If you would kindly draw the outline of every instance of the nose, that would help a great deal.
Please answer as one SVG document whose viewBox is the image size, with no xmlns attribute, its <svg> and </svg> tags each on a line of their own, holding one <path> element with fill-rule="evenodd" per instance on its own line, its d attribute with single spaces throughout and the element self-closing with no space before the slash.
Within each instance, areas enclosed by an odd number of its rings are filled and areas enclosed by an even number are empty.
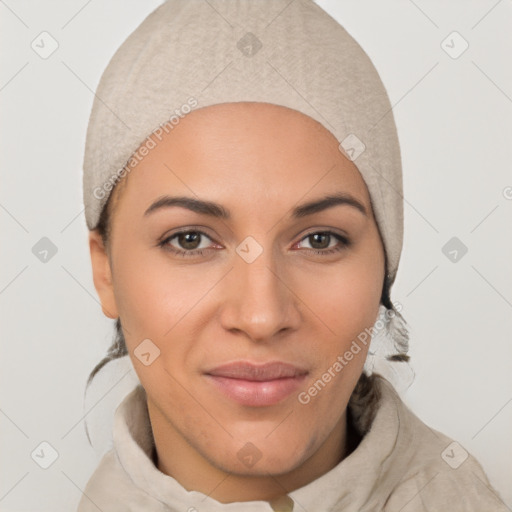
<svg viewBox="0 0 512 512">
<path fill-rule="evenodd" d="M 232 332 L 243 333 L 253 341 L 259 342 L 271 341 L 286 331 L 291 332 L 297 329 L 300 323 L 301 315 L 297 305 L 299 301 L 293 290 L 290 282 L 289 273 L 285 271 L 284 265 L 274 260 L 270 250 L 265 250 L 254 262 L 248 263 L 236 254 L 233 268 L 229 275 L 226 283 L 225 294 L 221 315 L 221 321 L 223 328 Z"/>
</svg>

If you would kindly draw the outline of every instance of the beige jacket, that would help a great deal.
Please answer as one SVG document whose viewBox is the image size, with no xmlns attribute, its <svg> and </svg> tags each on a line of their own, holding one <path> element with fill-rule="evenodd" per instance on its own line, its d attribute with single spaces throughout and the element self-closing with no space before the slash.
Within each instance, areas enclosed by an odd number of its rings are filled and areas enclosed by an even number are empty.
<svg viewBox="0 0 512 512">
<path fill-rule="evenodd" d="M 133 511 L 156 512 L 226 512 L 287 511 L 302 512 L 342 511 L 347 512 L 463 512 L 504 512 L 509 511 L 490 484 L 479 463 L 459 444 L 427 426 L 412 413 L 402 401 L 390 383 L 378 377 L 381 398 L 371 427 L 355 450 L 332 470 L 305 486 L 289 493 L 288 505 L 277 505 L 263 501 L 223 504 L 199 492 L 186 490 L 173 478 L 159 471 L 151 460 L 153 442 L 144 389 L 139 385 L 125 398 L 116 411 L 113 429 L 113 448 L 105 454 L 89 481 L 78 507 L 78 512 L 129 512 Z"/>
</svg>

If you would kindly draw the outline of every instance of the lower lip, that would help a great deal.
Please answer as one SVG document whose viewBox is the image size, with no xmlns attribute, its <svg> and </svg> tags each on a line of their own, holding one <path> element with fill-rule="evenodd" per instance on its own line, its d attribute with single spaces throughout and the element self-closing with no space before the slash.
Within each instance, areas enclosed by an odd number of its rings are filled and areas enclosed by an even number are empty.
<svg viewBox="0 0 512 512">
<path fill-rule="evenodd" d="M 209 375 L 208 376 L 210 380 L 223 394 L 242 405 L 256 407 L 270 406 L 280 402 L 289 396 L 300 387 L 306 376 L 307 375 L 264 381 L 253 381 Z"/>
</svg>

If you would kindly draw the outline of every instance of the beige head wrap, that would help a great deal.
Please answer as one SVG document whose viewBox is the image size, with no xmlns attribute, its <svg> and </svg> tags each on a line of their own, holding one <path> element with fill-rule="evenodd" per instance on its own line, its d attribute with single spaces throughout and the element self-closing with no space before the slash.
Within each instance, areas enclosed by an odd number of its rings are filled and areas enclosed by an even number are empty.
<svg viewBox="0 0 512 512">
<path fill-rule="evenodd" d="M 137 150 L 145 141 L 150 150 L 148 135 L 168 133 L 190 110 L 227 102 L 254 101 L 272 103 L 300 111 L 318 121 L 336 137 L 344 154 L 354 161 L 368 187 L 376 220 L 384 243 L 389 281 L 394 281 L 400 257 L 403 237 L 403 210 L 400 148 L 390 103 L 385 89 L 374 66 L 365 52 L 337 22 L 311 0 L 168 0 L 148 16 L 122 45 L 111 60 L 99 83 L 88 127 L 84 164 L 83 193 L 87 226 L 94 230 L 114 184 L 123 176 L 125 166 L 132 157 L 142 157 Z"/>
</svg>

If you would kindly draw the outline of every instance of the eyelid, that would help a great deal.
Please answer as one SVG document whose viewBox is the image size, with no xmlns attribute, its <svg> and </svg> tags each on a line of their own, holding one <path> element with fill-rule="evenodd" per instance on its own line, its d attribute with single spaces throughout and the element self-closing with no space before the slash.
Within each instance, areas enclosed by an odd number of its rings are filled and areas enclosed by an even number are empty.
<svg viewBox="0 0 512 512">
<path fill-rule="evenodd" d="M 186 226 L 182 228 L 177 228 L 176 230 L 172 230 L 167 232 L 159 238 L 158 243 L 161 243 L 180 234 L 192 232 L 196 232 L 208 238 L 213 242 L 218 243 L 215 239 L 215 237 L 211 235 L 206 231 L 209 228 L 203 226 L 190 225 L 192 226 Z"/>
<path fill-rule="evenodd" d="M 293 247 L 301 243 L 305 240 L 311 236 L 315 234 L 323 234 L 335 239 L 338 243 L 332 247 L 328 247 L 323 249 L 307 248 L 303 248 L 303 250 L 320 254 L 320 253 L 327 254 L 331 253 L 336 252 L 344 248 L 348 248 L 352 243 L 349 237 L 344 234 L 340 234 L 335 231 L 327 229 L 316 229 L 318 230 L 311 231 L 304 235 L 298 241 L 293 244 Z"/>
<path fill-rule="evenodd" d="M 301 241 L 305 238 L 314 234 L 320 233 L 324 233 L 337 236 L 342 238 L 348 240 L 350 239 L 349 235 L 346 231 L 328 227 L 316 226 L 312 228 L 309 228 L 302 234 L 299 233 L 296 237 L 301 237 L 297 241 Z"/>
</svg>

